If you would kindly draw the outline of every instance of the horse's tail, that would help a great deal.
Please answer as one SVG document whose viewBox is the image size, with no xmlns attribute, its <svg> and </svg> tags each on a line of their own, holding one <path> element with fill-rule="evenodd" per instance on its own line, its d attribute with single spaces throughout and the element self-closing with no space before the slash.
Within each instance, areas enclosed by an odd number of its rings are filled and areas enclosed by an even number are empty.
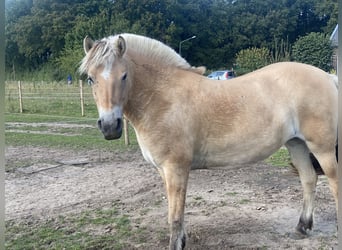
<svg viewBox="0 0 342 250">
<path fill-rule="evenodd" d="M 337 89 L 339 88 L 338 80 L 338 76 L 334 74 L 329 74 L 333 81 Z"/>
<path fill-rule="evenodd" d="M 314 169 L 317 175 L 325 175 L 325 174 L 318 161 L 312 153 L 310 153 L 310 159 Z M 296 167 L 294 166 L 292 162 L 290 164 L 291 168 L 291 172 L 292 172 L 297 175 L 298 175 L 298 171 Z M 335 149 L 336 160 L 338 161 L 338 144 L 336 144 Z"/>
<path fill-rule="evenodd" d="M 312 154 L 310 154 L 310 158 L 312 162 L 312 164 L 317 175 L 324 175 L 324 172 L 317 160 Z M 290 170 L 294 175 L 298 176 L 299 174 L 299 173 L 297 169 L 291 161 L 290 165 L 291 169 Z M 312 158 L 313 156 L 314 160 L 313 162 Z"/>
<path fill-rule="evenodd" d="M 312 153 L 310 153 L 310 159 L 315 171 L 317 175 L 324 175 L 324 172 L 322 168 L 321 167 L 321 166 L 318 161 Z"/>
</svg>

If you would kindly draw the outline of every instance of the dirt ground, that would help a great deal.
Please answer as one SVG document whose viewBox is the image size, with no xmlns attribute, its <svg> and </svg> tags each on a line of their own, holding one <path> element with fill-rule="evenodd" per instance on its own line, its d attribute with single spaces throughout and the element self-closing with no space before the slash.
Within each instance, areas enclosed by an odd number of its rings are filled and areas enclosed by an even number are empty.
<svg viewBox="0 0 342 250">
<path fill-rule="evenodd" d="M 307 239 L 295 240 L 289 236 L 298 221 L 302 204 L 302 189 L 298 178 L 285 168 L 275 167 L 260 161 L 260 163 L 236 167 L 229 167 L 212 170 L 197 170 L 190 173 L 185 217 L 187 236 L 187 249 L 337 249 L 335 205 L 325 177 L 319 177 L 314 218 L 314 227 Z M 84 210 L 108 205 L 114 201 L 120 201 L 123 210 L 133 218 L 139 218 L 140 223 L 149 229 L 150 235 L 146 242 L 131 249 L 166 249 L 168 243 L 167 202 L 162 181 L 156 170 L 142 159 L 140 151 L 129 151 L 122 153 L 94 151 L 80 152 L 26 146 L 24 147 L 6 147 L 6 165 L 20 167 L 6 172 L 5 188 L 6 192 L 6 220 L 20 220 L 52 218 L 62 214 L 78 213 Z"/>
</svg>

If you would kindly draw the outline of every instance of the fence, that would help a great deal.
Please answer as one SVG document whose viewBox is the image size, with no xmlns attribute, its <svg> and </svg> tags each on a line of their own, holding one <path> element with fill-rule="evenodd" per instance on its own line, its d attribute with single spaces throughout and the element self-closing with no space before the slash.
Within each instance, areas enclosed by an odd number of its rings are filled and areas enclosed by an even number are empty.
<svg viewBox="0 0 342 250">
<path fill-rule="evenodd" d="M 88 115 L 94 115 L 94 107 L 92 107 L 93 101 L 91 92 L 91 88 L 84 88 L 82 81 L 79 81 L 79 85 L 65 85 L 60 83 L 34 82 L 26 82 L 20 81 L 16 82 L 12 81 L 10 82 L 6 82 L 6 111 L 10 112 L 45 113 L 60 113 L 65 112 L 70 115 L 76 115 L 78 109 L 79 115 L 84 116 L 85 114 L 85 105 L 88 106 Z M 69 104 L 73 109 L 66 108 Z M 76 109 L 76 104 L 80 108 Z M 80 102 L 77 102 L 78 98 Z"/>
<path fill-rule="evenodd" d="M 59 83 L 14 81 L 8 81 L 5 85 L 5 108 L 6 112 L 35 113 L 54 115 L 73 116 L 73 117 L 77 116 L 97 118 L 97 109 L 92 96 L 92 91 L 90 86 L 84 84 L 81 79 L 77 84 L 70 85 Z M 128 127 L 128 123 L 126 119 L 124 119 L 124 132 L 125 144 L 129 145 Z"/>
</svg>

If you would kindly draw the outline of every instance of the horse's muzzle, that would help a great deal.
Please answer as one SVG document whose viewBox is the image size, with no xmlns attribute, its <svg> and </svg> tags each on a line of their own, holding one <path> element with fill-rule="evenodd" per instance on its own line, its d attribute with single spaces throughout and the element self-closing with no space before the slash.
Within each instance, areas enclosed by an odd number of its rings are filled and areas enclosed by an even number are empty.
<svg viewBox="0 0 342 250">
<path fill-rule="evenodd" d="M 98 127 L 101 131 L 103 134 L 105 139 L 107 140 L 111 140 L 118 139 L 121 137 L 122 133 L 122 127 L 123 123 L 122 118 L 118 118 L 110 120 L 104 120 L 103 118 L 99 118 L 97 122 Z"/>
</svg>

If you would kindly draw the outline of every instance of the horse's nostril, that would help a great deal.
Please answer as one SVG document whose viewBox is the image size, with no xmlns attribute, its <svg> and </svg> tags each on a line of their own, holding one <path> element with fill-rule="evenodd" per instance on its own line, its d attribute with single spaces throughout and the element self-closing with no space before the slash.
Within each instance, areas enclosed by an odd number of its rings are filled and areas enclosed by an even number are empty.
<svg viewBox="0 0 342 250">
<path fill-rule="evenodd" d="M 116 130 L 118 131 L 122 129 L 122 119 L 120 118 L 117 119 L 117 123 Z"/>
<path fill-rule="evenodd" d="M 97 124 L 98 128 L 101 129 L 102 128 L 102 124 L 101 119 L 98 119 Z"/>
</svg>

